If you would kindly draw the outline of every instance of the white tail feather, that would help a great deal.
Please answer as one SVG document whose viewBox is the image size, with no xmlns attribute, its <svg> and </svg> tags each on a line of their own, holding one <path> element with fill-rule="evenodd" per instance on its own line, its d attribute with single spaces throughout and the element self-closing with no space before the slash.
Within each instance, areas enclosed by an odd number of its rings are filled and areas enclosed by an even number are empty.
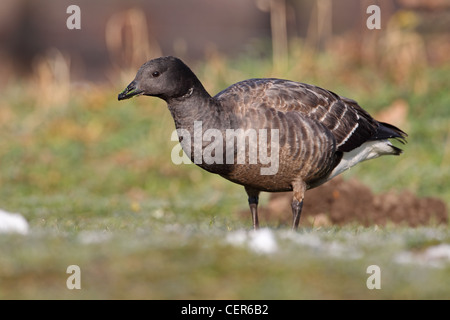
<svg viewBox="0 0 450 320">
<path fill-rule="evenodd" d="M 370 141 L 363 143 L 360 147 L 356 148 L 349 152 L 344 152 L 341 160 L 337 166 L 333 170 L 327 178 L 329 180 L 346 170 L 354 166 L 358 163 L 367 160 L 373 159 L 383 155 L 397 154 L 391 143 L 387 140 L 376 140 L 374 141 Z"/>
</svg>

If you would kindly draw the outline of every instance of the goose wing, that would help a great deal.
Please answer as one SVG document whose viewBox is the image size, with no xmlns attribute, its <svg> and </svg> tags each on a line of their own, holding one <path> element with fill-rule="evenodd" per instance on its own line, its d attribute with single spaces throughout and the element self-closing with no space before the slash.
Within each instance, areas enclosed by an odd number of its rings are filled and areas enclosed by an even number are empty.
<svg viewBox="0 0 450 320">
<path fill-rule="evenodd" d="M 293 112 L 301 113 L 305 117 L 322 124 L 329 129 L 335 138 L 337 151 L 348 152 L 369 140 L 392 138 L 404 138 L 403 132 L 394 126 L 384 125 L 375 120 L 353 100 L 339 96 L 332 92 L 313 85 L 280 79 L 249 79 L 235 84 L 224 90 L 215 96 L 222 104 L 233 108 L 234 113 L 245 114 L 254 109 L 274 109 L 278 112 L 288 113 Z"/>
</svg>

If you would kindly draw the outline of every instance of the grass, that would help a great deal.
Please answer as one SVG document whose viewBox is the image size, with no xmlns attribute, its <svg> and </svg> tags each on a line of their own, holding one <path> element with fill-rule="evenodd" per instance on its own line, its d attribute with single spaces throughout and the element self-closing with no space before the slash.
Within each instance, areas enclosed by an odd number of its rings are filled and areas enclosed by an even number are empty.
<svg viewBox="0 0 450 320">
<path fill-rule="evenodd" d="M 434 260 L 426 255 L 429 248 L 450 243 L 449 226 L 425 226 L 414 229 L 392 225 L 366 228 L 356 225 L 341 227 L 301 229 L 297 235 L 287 232 L 286 226 L 262 225 L 271 228 L 266 236 L 277 244 L 274 252 L 261 252 L 251 247 L 250 214 L 245 220 L 236 213 L 247 206 L 244 189 L 191 165 L 176 166 L 171 161 L 173 121 L 163 102 L 145 97 L 118 103 L 115 98 L 127 83 L 115 83 L 109 86 L 70 87 L 69 96 L 42 101 L 34 82 L 23 81 L 9 85 L 4 92 L 0 108 L 2 135 L 0 142 L 0 208 L 21 213 L 29 221 L 31 230 L 27 236 L 0 234 L 0 299 L 141 299 L 314 299 L 318 298 L 343 299 L 450 299 L 450 263 L 445 258 Z M 279 72 L 276 76 L 317 84 L 355 99 L 372 114 L 399 98 L 406 99 L 410 109 L 405 130 L 410 136 L 402 157 L 387 157 L 359 165 L 344 175 L 357 178 L 370 185 L 376 192 L 408 189 L 421 196 L 439 196 L 450 208 L 450 115 L 448 87 L 449 66 L 428 69 L 425 76 L 429 83 L 427 91 L 419 92 L 376 76 L 376 70 L 354 69 L 350 78 L 331 57 L 319 56 L 327 65 L 302 69 L 292 62 L 292 68 Z M 210 92 L 215 93 L 232 83 L 250 77 L 275 76 L 269 61 L 241 59 L 234 61 L 217 57 L 193 67 Z M 81 267 L 81 290 L 68 290 L 66 268 L 73 263 Z M 381 290 L 368 290 L 366 268 L 377 264 L 381 270 Z"/>
<path fill-rule="evenodd" d="M 87 219 L 82 222 L 70 215 L 63 222 L 49 221 L 46 227 L 35 227 L 33 233 L 26 238 L 15 236 L 3 236 L 0 244 L 2 248 L 2 281 L 1 298 L 102 299 L 278 299 L 381 299 L 385 298 L 406 299 L 448 299 L 450 295 L 449 287 L 442 284 L 447 282 L 449 275 L 449 267 L 435 267 L 400 261 L 401 252 L 425 250 L 427 246 L 450 241 L 450 234 L 444 228 L 392 229 L 360 228 L 350 227 L 314 230 L 302 230 L 297 235 L 284 230 L 274 230 L 273 234 L 279 248 L 274 253 L 266 254 L 223 240 L 236 235 L 217 225 L 168 223 L 152 215 L 133 215 L 133 222 L 126 224 L 120 221 L 130 216 L 125 214 Z M 81 268 L 81 290 L 67 290 L 66 285 L 66 268 L 74 263 Z M 381 290 L 369 290 L 366 285 L 368 276 L 367 267 L 375 264 L 381 268 Z M 88 229 L 72 231 L 78 226 L 88 225 Z"/>
</svg>

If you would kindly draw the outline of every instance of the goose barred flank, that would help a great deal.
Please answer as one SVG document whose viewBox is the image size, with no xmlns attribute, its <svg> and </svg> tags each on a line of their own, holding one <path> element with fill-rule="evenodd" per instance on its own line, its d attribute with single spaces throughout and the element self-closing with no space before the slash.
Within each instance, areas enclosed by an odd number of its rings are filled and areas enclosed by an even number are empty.
<svg viewBox="0 0 450 320">
<path fill-rule="evenodd" d="M 140 95 L 154 96 L 166 100 L 176 128 L 189 133 L 190 141 L 183 141 L 184 137 L 179 137 L 183 149 L 193 162 L 195 158 L 195 123 L 201 123 L 201 136 L 213 129 L 221 133 L 213 139 L 202 141 L 201 150 L 216 150 L 215 159 L 220 158 L 217 162 L 204 161 L 194 162 L 207 171 L 218 174 L 231 181 L 244 186 L 247 193 L 254 229 L 259 227 L 257 207 L 260 191 L 270 192 L 293 191 L 292 211 L 293 215 L 293 230 L 298 227 L 305 191 L 318 186 L 360 162 L 384 155 L 400 155 L 402 150 L 392 145 L 388 139 L 395 139 L 405 144 L 407 134 L 393 125 L 377 121 L 354 101 L 313 85 L 275 78 L 249 79 L 234 84 L 212 97 L 208 93 L 194 73 L 180 59 L 168 56 L 148 61 L 139 69 L 135 78 L 117 98 L 121 100 Z M 270 174 L 261 174 L 262 163 L 252 163 L 247 155 L 244 163 L 238 161 L 239 147 L 249 151 L 262 150 L 261 141 L 267 131 L 266 139 L 276 137 L 278 144 L 271 144 L 263 151 L 273 155 L 277 152 L 277 170 Z M 225 138 L 231 129 L 244 134 L 245 144 L 241 145 L 237 143 L 232 145 L 233 163 L 227 162 L 226 155 L 230 150 Z M 256 140 L 252 141 L 247 133 L 252 130 L 257 134 Z M 224 141 L 216 141 L 220 136 Z"/>
</svg>

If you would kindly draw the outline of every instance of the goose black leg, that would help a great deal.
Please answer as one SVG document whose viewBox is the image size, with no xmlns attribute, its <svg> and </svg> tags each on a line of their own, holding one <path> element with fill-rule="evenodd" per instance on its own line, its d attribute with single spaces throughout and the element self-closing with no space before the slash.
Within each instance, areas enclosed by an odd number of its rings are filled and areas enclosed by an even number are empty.
<svg viewBox="0 0 450 320">
<path fill-rule="evenodd" d="M 257 208 L 258 204 L 258 197 L 249 197 L 248 200 L 252 217 L 253 226 L 254 230 L 260 229 L 259 228 L 259 224 Z"/>
<path fill-rule="evenodd" d="M 306 189 L 306 184 L 302 181 L 297 181 L 292 185 L 293 187 L 293 199 L 291 205 L 293 217 L 292 230 L 295 231 L 298 229 L 303 203 L 304 196 Z"/>
<path fill-rule="evenodd" d="M 303 204 L 303 200 L 299 201 L 296 199 L 294 199 L 291 204 L 293 216 L 293 219 L 292 230 L 296 231 L 298 228 L 299 223 L 302 209 Z"/>
<path fill-rule="evenodd" d="M 259 224 L 257 208 L 258 204 L 259 196 L 259 191 L 251 189 L 246 188 L 246 191 L 248 195 L 248 201 L 250 209 L 252 216 L 253 229 L 255 230 L 259 229 Z"/>
</svg>

